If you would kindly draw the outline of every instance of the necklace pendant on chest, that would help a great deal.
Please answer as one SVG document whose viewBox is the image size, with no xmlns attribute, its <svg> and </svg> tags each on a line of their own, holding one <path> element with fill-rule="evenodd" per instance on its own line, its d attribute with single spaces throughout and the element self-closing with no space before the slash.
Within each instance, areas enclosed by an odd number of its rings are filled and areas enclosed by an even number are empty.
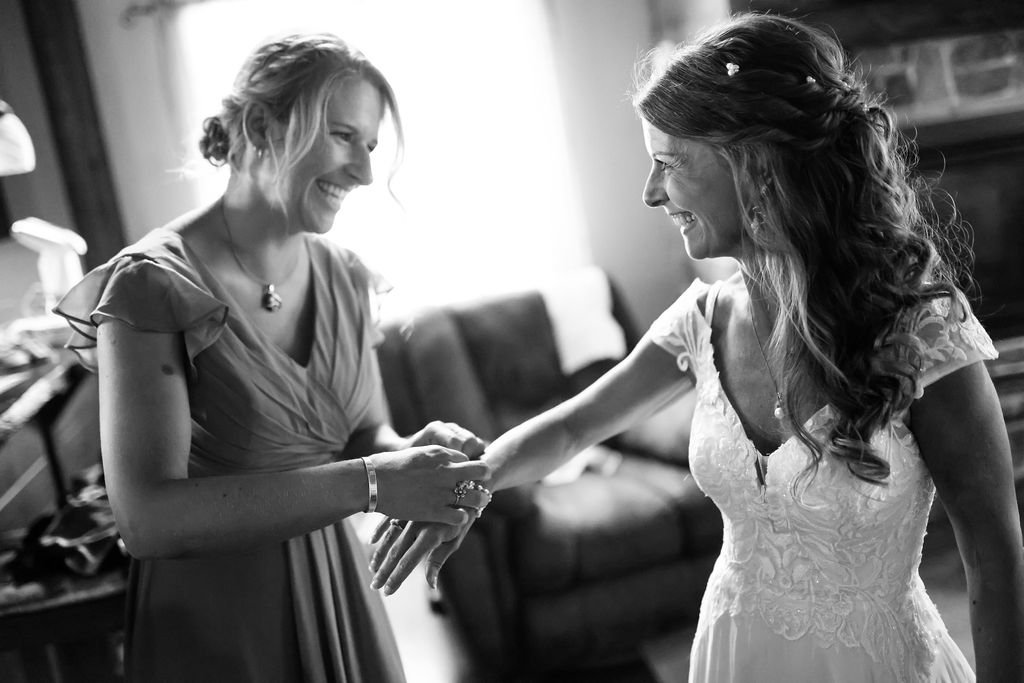
<svg viewBox="0 0 1024 683">
<path fill-rule="evenodd" d="M 282 307 L 282 298 L 277 293 L 273 284 L 265 284 L 262 291 L 261 304 L 262 308 L 270 312 L 275 312 Z"/>
</svg>

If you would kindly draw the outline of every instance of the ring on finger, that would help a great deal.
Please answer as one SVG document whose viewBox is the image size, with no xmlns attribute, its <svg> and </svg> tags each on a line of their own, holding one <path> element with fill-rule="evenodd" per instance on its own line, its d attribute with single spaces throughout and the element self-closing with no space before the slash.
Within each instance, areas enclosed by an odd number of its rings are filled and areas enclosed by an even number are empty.
<svg viewBox="0 0 1024 683">
<path fill-rule="evenodd" d="M 488 500 L 491 496 L 491 491 L 478 481 L 472 480 L 463 480 L 458 482 L 453 490 L 459 500 L 467 495 L 469 492 L 474 490 L 479 491 L 488 497 Z"/>
</svg>

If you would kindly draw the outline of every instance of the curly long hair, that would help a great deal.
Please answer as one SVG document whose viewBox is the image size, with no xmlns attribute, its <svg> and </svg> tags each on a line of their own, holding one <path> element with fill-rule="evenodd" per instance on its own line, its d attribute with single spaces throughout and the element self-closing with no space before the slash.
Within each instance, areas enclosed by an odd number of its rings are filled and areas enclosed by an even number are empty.
<svg viewBox="0 0 1024 683">
<path fill-rule="evenodd" d="M 921 357 L 913 336 L 901 324 L 901 314 L 934 296 L 949 295 L 959 303 L 958 277 L 940 256 L 938 246 L 945 240 L 924 181 L 912 173 L 914 147 L 899 134 L 893 117 L 850 66 L 842 48 L 831 35 L 796 20 L 771 15 L 745 14 L 736 16 L 689 44 L 678 47 L 666 62 L 650 55 L 642 64 L 634 97 L 635 109 L 645 121 L 668 135 L 711 143 L 730 163 L 741 207 L 755 207 L 744 231 L 754 246 L 752 261 L 744 263 L 748 275 L 761 283 L 779 310 L 769 349 L 783 364 L 781 387 L 787 415 L 796 415 L 796 396 L 809 389 L 823 394 L 838 414 L 828 436 L 820 442 L 795 421 L 790 425 L 814 455 L 806 473 L 813 473 L 825 454 L 838 458 L 857 478 L 880 485 L 888 479 L 890 465 L 870 446 L 870 437 L 909 407 L 915 395 Z"/>
<path fill-rule="evenodd" d="M 395 95 L 390 84 L 381 71 L 361 53 L 332 33 L 288 35 L 261 45 L 247 58 L 236 77 L 231 93 L 223 99 L 221 112 L 205 120 L 199 145 L 202 156 L 215 165 L 227 164 L 237 171 L 248 150 L 270 154 L 276 163 L 276 182 L 279 193 L 283 191 L 291 171 L 313 147 L 326 128 L 326 111 L 332 94 L 339 83 L 353 77 L 362 78 L 379 90 L 399 140 L 392 170 L 398 166 L 403 148 L 403 129 Z M 280 123 L 285 133 L 281 148 L 267 143 L 270 122 Z"/>
</svg>

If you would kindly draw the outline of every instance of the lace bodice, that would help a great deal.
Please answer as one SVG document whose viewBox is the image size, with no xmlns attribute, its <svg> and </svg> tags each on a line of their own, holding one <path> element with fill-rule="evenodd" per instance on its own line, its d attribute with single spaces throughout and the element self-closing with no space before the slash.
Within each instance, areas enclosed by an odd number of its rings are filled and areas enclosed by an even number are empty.
<svg viewBox="0 0 1024 683">
<path fill-rule="evenodd" d="M 723 549 L 707 587 L 701 618 L 713 621 L 722 614 L 757 613 L 774 632 L 789 639 L 812 637 L 824 648 L 836 642 L 866 650 L 875 661 L 892 663 L 895 680 L 917 680 L 919 672 L 927 671 L 940 621 L 919 580 L 918 568 L 934 487 L 909 427 L 898 418 L 873 437 L 872 444 L 892 467 L 888 486 L 876 486 L 857 479 L 842 464 L 825 457 L 813 478 L 803 479 L 794 492 L 793 482 L 809 462 L 810 453 L 794 436 L 770 455 L 765 491 L 758 486 L 753 463 L 756 453 L 722 387 L 712 355 L 710 309 L 700 312 L 696 302 L 710 287 L 697 280 L 652 326 L 652 339 L 675 356 L 680 370 L 693 369 L 698 395 L 691 431 L 690 468 L 697 483 L 721 510 L 724 522 Z M 921 341 L 925 364 L 919 382 L 919 392 L 942 376 L 979 359 L 996 356 L 991 341 L 969 310 L 961 321 L 950 315 L 950 301 L 936 299 L 909 316 L 910 327 Z M 805 423 L 812 435 L 822 436 L 835 414 L 830 406 L 824 406 Z"/>
</svg>

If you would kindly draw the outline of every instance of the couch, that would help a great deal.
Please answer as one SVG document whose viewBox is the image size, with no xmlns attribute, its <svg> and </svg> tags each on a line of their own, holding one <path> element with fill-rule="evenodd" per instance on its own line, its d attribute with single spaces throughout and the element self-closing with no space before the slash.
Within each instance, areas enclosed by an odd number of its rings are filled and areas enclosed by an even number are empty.
<svg viewBox="0 0 1024 683">
<path fill-rule="evenodd" d="M 721 544 L 721 515 L 690 478 L 686 458 L 692 398 L 683 396 L 653 418 L 574 460 L 558 479 L 499 492 L 440 575 L 442 604 L 451 610 L 477 661 L 493 680 L 516 680 L 532 674 L 584 669 L 639 659 L 643 644 L 694 624 L 703 590 Z M 386 322 L 378 354 L 393 423 L 399 433 L 410 433 L 431 420 L 454 421 L 490 441 L 512 426 L 578 392 L 612 366 L 618 357 L 600 358 L 566 373 L 558 338 L 567 336 L 550 315 L 552 289 L 523 291 L 447 306 L 426 308 Z M 594 309 L 620 327 L 627 348 L 639 338 L 617 290 L 601 275 L 608 297 L 595 297 Z"/>
</svg>

